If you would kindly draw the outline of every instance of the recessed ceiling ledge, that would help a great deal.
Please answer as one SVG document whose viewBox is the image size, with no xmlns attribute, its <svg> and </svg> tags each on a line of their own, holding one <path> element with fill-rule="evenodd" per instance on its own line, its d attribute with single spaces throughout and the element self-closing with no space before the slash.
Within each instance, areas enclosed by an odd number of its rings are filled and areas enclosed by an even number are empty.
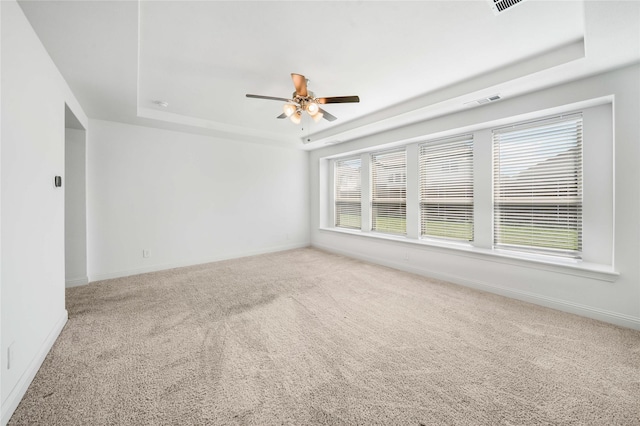
<svg viewBox="0 0 640 426">
<path fill-rule="evenodd" d="M 293 144 L 299 143 L 297 138 L 288 137 L 278 134 L 257 130 L 251 128 L 216 122 L 211 120 L 182 115 L 165 111 L 161 111 L 150 108 L 138 107 L 137 112 L 138 117 L 161 121 L 174 124 L 205 129 L 209 131 L 212 136 L 225 137 L 230 134 L 246 136 L 252 138 L 255 142 L 264 141 L 268 143 L 278 143 L 289 142 Z"/>
<path fill-rule="evenodd" d="M 585 58 L 585 43 L 583 38 L 531 57 L 450 85 L 378 111 L 368 115 L 307 136 L 301 139 L 308 149 L 318 148 L 339 138 L 343 142 L 393 128 L 404 126 L 423 120 L 469 108 L 465 103 L 483 97 L 495 95 L 504 84 L 508 83 Z M 537 86 L 522 84 L 520 88 L 511 88 L 511 96 L 519 95 L 544 87 L 543 80 L 536 80 Z"/>
</svg>

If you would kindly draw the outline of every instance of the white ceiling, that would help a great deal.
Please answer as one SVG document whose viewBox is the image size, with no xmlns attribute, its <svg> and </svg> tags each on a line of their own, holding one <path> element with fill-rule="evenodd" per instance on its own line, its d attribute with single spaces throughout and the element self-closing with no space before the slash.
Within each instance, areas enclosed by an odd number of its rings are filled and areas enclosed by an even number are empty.
<svg viewBox="0 0 640 426">
<path fill-rule="evenodd" d="M 498 93 L 505 98 L 640 60 L 640 1 L 545 1 L 527 0 L 497 16 L 491 11 L 490 0 L 462 1 L 335 1 L 329 2 L 287 1 L 53 1 L 20 1 L 21 7 L 89 117 L 200 133 L 227 138 L 312 149 L 338 140 L 342 141 L 465 108 L 468 101 Z M 361 103 L 325 105 L 326 110 L 338 117 L 338 121 L 315 123 L 308 118 L 300 125 L 274 118 L 282 112 L 282 102 L 245 98 L 246 93 L 289 98 L 294 89 L 289 74 L 293 72 L 305 75 L 316 96 L 360 95 Z M 153 103 L 160 100 L 170 103 L 166 109 Z"/>
</svg>

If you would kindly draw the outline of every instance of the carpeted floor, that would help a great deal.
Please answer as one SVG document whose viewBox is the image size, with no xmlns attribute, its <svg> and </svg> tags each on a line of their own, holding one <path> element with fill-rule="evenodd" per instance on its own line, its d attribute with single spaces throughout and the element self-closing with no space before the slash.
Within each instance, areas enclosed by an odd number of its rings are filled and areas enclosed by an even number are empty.
<svg viewBox="0 0 640 426">
<path fill-rule="evenodd" d="M 68 322 L 12 418 L 9 425 L 310 425 L 314 424 L 407 425 L 640 425 L 640 332 L 381 267 L 307 248 L 105 281 L 67 290 Z"/>
</svg>

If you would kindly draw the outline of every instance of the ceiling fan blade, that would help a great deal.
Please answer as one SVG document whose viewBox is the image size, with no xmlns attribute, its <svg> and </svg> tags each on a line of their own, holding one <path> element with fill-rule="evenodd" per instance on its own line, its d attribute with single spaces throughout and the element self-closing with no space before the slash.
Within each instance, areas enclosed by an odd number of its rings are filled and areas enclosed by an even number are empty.
<svg viewBox="0 0 640 426">
<path fill-rule="evenodd" d="M 317 98 L 317 102 L 320 104 L 343 103 L 356 103 L 360 101 L 358 96 L 340 96 L 338 97 L 329 97 Z"/>
<path fill-rule="evenodd" d="M 283 101 L 287 102 L 291 102 L 291 100 L 286 98 L 276 97 L 260 95 L 246 94 L 246 97 L 251 98 L 263 99 L 272 100 Z"/>
<path fill-rule="evenodd" d="M 318 110 L 323 114 L 323 118 L 329 121 L 334 121 L 338 118 L 334 116 L 321 108 Z"/>
<path fill-rule="evenodd" d="M 307 82 L 305 77 L 303 75 L 292 73 L 291 76 L 296 90 L 296 94 L 300 96 L 304 97 L 308 96 L 307 86 Z"/>
<path fill-rule="evenodd" d="M 285 113 L 283 113 L 281 114 L 275 118 L 279 119 L 282 119 L 287 118 L 287 117 Z"/>
</svg>

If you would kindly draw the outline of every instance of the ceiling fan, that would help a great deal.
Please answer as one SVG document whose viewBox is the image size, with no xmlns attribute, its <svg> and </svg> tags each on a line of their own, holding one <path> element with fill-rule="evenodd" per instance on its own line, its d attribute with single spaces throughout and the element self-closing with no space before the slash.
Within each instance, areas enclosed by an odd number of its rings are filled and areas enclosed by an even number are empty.
<svg viewBox="0 0 640 426">
<path fill-rule="evenodd" d="M 359 102 L 359 96 L 353 96 L 325 97 L 316 98 L 313 92 L 307 90 L 307 79 L 303 75 L 292 73 L 291 75 L 295 89 L 290 99 L 286 98 L 249 94 L 245 97 L 262 99 L 283 101 L 287 102 L 283 108 L 284 112 L 276 118 L 283 119 L 289 117 L 291 121 L 297 124 L 301 123 L 302 113 L 304 110 L 313 118 L 315 122 L 319 122 L 323 118 L 329 121 L 335 121 L 337 118 L 321 108 L 319 105 L 335 103 L 355 103 Z"/>
</svg>

